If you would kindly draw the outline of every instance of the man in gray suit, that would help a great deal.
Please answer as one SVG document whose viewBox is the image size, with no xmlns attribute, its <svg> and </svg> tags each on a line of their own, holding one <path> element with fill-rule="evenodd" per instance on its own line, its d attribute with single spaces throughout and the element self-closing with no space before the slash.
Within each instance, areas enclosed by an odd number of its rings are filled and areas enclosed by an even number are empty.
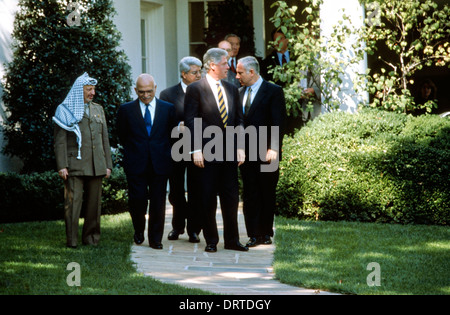
<svg viewBox="0 0 450 315">
<path fill-rule="evenodd" d="M 65 215 L 67 246 L 73 248 L 77 247 L 79 221 L 83 200 L 83 190 L 85 195 L 85 220 L 82 233 L 82 240 L 83 244 L 97 245 L 100 238 L 100 227 L 102 179 L 111 175 L 112 163 L 107 126 L 105 115 L 102 107 L 92 102 L 95 92 L 96 80 L 83 73 L 75 82 L 63 103 L 59 105 L 53 118 L 56 124 L 54 132 L 54 148 L 58 173 L 64 181 L 65 191 Z"/>
</svg>

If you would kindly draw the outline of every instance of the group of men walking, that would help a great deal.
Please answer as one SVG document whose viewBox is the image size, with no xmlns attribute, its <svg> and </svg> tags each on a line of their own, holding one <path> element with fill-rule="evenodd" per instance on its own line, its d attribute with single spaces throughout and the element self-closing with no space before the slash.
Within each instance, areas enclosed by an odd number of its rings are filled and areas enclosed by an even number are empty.
<svg viewBox="0 0 450 315">
<path fill-rule="evenodd" d="M 286 111 L 284 95 L 282 88 L 263 79 L 260 74 L 259 62 L 253 57 L 245 57 L 238 60 L 236 67 L 236 78 L 241 84 L 240 88 L 226 80 L 229 70 L 227 50 L 212 47 L 204 54 L 203 62 L 193 57 L 185 57 L 180 62 L 180 83 L 161 92 L 159 98 L 155 97 L 157 85 L 150 74 L 141 74 L 137 79 L 135 89 L 138 98 L 131 102 L 121 105 L 117 114 L 117 129 L 120 143 L 123 147 L 123 165 L 128 185 L 129 208 L 135 232 L 134 237 L 135 244 L 143 244 L 146 221 L 145 216 L 148 210 L 148 240 L 150 247 L 161 250 L 165 219 L 166 188 L 168 180 L 170 185 L 169 200 L 173 206 L 172 230 L 168 236 L 169 240 L 175 240 L 186 231 L 190 242 L 198 243 L 202 232 L 206 243 L 205 252 L 216 252 L 219 236 L 216 220 L 217 202 L 219 198 L 224 226 L 224 248 L 232 250 L 247 251 L 249 247 L 272 243 L 275 205 L 275 192 L 279 174 L 278 166 L 270 171 L 264 171 L 264 165 L 278 163 L 281 158 L 282 139 L 286 122 Z M 92 176 L 100 178 L 109 175 L 112 167 L 107 136 L 102 138 L 100 152 L 94 159 L 104 160 L 104 171 L 86 174 L 70 172 L 73 164 L 85 162 L 91 165 L 93 152 L 98 149 L 83 150 L 86 138 L 95 139 L 101 135 L 91 127 L 88 132 L 81 131 L 79 138 L 72 135 L 74 123 L 67 122 L 56 126 L 55 131 L 58 141 L 55 145 L 59 174 L 67 182 L 71 176 L 83 177 Z M 75 221 L 80 212 L 74 211 L 74 197 L 81 188 L 66 183 L 66 226 L 68 230 L 68 246 L 75 247 L 77 242 L 73 232 Z M 84 97 L 84 108 L 91 108 L 90 114 L 83 110 L 84 116 L 78 123 L 79 129 L 88 128 L 93 120 L 104 127 L 102 134 L 107 133 L 103 110 L 94 106 L 91 99 Z M 240 243 L 237 218 L 239 199 L 238 168 L 241 172 L 243 184 L 243 208 L 246 228 L 249 239 L 245 245 Z M 96 214 L 84 225 L 96 227 L 83 232 L 83 242 L 97 243 L 99 234 L 100 207 L 97 202 L 90 211 Z M 189 137 L 189 159 L 174 162 L 172 148 L 176 139 L 172 136 L 175 129 L 180 137 Z M 250 127 L 256 130 L 256 138 L 252 138 L 245 130 Z M 82 87 L 95 85 L 93 81 L 85 80 Z M 73 153 L 80 146 L 81 156 Z M 185 177 L 187 185 L 187 200 L 185 196 Z M 58 110 L 54 117 L 61 116 Z M 202 65 L 206 74 L 202 75 Z M 66 108 L 63 103 L 58 108 Z"/>
</svg>

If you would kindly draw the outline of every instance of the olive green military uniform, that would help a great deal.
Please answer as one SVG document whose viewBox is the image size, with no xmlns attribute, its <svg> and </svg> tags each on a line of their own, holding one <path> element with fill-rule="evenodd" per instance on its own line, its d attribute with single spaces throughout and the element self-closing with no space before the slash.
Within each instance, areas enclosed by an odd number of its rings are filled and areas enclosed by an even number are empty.
<svg viewBox="0 0 450 315">
<path fill-rule="evenodd" d="M 67 242 L 67 246 L 77 246 L 79 219 L 83 202 L 83 190 L 85 194 L 84 198 L 85 220 L 82 235 L 82 244 L 97 244 L 100 237 L 100 227 L 102 180 L 107 173 L 107 169 L 112 169 L 112 162 L 106 121 L 103 109 L 100 105 L 91 102 L 89 108 L 89 115 L 85 113 L 82 120 L 78 123 L 82 136 L 81 159 L 77 159 L 78 151 L 78 146 L 75 133 L 65 130 L 57 125 L 55 127 L 55 150 L 57 170 L 68 168 L 69 178 L 64 181 L 65 187 L 65 215 Z"/>
</svg>

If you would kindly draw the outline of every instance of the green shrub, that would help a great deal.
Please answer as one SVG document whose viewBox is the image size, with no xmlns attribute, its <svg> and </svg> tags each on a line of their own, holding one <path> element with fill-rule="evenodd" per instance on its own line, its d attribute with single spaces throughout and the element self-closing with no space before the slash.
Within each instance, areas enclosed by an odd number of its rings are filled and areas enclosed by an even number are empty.
<svg viewBox="0 0 450 315">
<path fill-rule="evenodd" d="M 25 175 L 13 173 L 0 173 L 0 223 L 16 222 L 58 220 L 64 218 L 64 186 L 62 181 L 56 172 L 50 171 L 41 173 L 34 173 Z M 126 211 L 128 210 L 127 202 L 128 198 L 126 187 L 126 179 L 122 168 L 116 168 L 109 179 L 105 179 L 103 184 L 102 207 L 102 214 L 114 214 Z"/>
<path fill-rule="evenodd" d="M 450 182 L 449 178 L 450 152 L 450 120 L 432 115 L 417 117 L 365 108 L 354 114 L 339 112 L 323 115 L 310 123 L 293 136 L 285 139 L 283 157 L 280 166 L 281 175 L 277 191 L 278 214 L 303 219 L 407 223 L 448 225 L 450 221 Z"/>
</svg>

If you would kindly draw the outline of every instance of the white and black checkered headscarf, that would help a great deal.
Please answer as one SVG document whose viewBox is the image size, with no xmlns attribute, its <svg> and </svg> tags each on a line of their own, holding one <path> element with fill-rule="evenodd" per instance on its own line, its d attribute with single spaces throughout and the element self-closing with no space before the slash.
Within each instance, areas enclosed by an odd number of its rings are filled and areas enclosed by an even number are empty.
<svg viewBox="0 0 450 315">
<path fill-rule="evenodd" d="M 89 77 L 88 73 L 84 73 L 83 75 L 77 78 L 71 89 L 63 102 L 57 107 L 53 121 L 62 128 L 69 131 L 75 132 L 77 137 L 78 149 L 78 154 L 77 159 L 81 159 L 81 143 L 82 145 L 81 133 L 78 124 L 83 118 L 85 108 L 83 88 L 86 85 L 97 85 L 97 80 Z"/>
</svg>

